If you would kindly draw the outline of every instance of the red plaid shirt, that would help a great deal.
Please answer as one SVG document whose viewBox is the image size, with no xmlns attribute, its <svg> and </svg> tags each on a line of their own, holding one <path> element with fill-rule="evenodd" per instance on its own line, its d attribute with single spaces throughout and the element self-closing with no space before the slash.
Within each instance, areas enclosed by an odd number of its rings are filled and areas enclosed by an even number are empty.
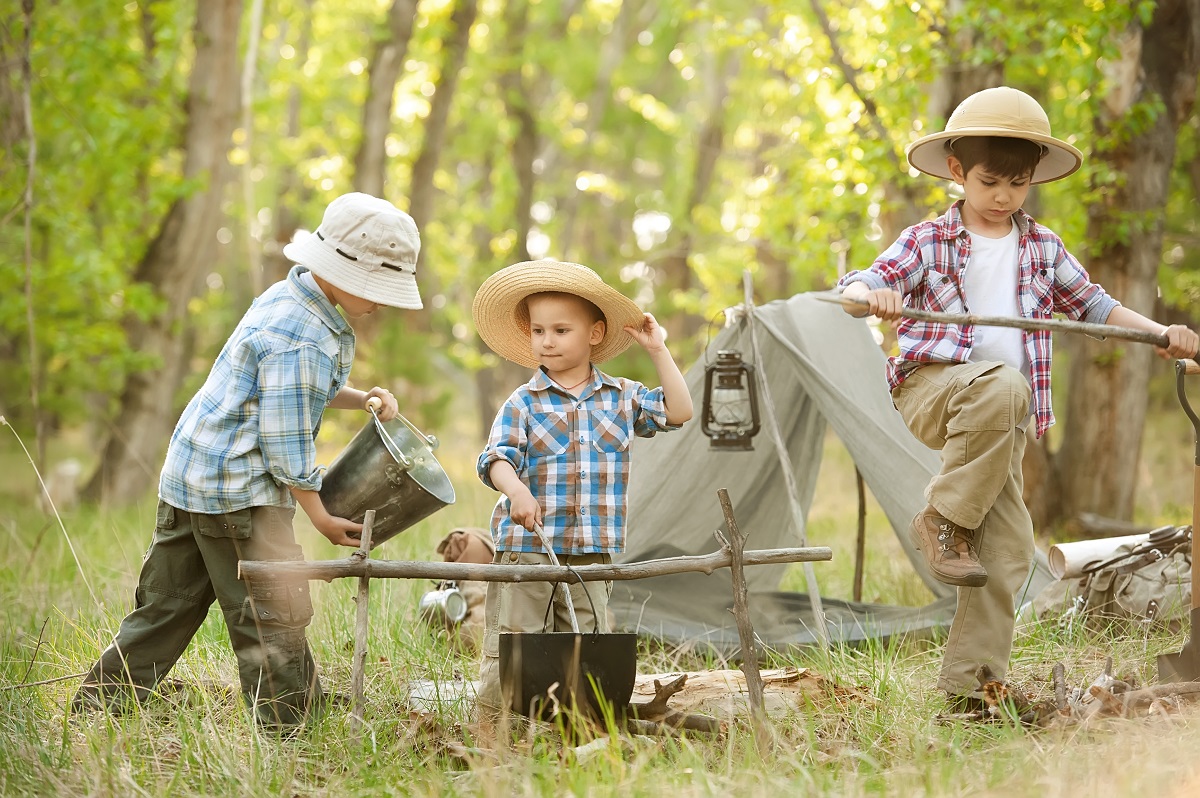
<svg viewBox="0 0 1200 798">
<path fill-rule="evenodd" d="M 960 200 L 939 218 L 909 227 L 868 269 L 848 273 L 838 283 L 839 288 L 860 280 L 872 289 L 892 288 L 904 295 L 906 307 L 944 313 L 970 313 L 970 306 L 963 290 L 963 273 L 971 258 L 971 238 L 962 222 Z M 1013 217 L 1018 227 L 1018 304 L 1022 318 L 1047 319 L 1056 311 L 1071 319 L 1103 324 L 1119 303 L 1093 282 L 1056 234 L 1019 209 Z M 927 363 L 968 363 L 974 343 L 974 327 L 901 319 L 897 328 L 899 355 L 889 359 L 887 373 L 888 386 L 894 390 L 914 370 Z M 1031 370 L 1032 404 L 1039 438 L 1055 422 L 1051 404 L 1052 334 L 1048 331 L 1026 331 L 1023 336 Z"/>
</svg>

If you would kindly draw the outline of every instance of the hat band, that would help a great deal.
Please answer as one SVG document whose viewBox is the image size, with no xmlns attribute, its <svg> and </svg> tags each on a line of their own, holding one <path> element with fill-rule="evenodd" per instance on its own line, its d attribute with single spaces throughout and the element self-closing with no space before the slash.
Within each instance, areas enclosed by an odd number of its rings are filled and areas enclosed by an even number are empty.
<svg viewBox="0 0 1200 798">
<path fill-rule="evenodd" d="M 381 260 L 378 265 L 384 268 L 403 273 L 410 271 L 401 266 L 389 263 Z M 339 247 L 333 246 L 336 253 L 349 260 L 357 262 L 359 258 L 344 251 Z M 317 237 L 323 242 L 328 241 L 318 228 L 316 232 Z M 415 275 L 416 270 L 414 265 L 410 272 Z"/>
<path fill-rule="evenodd" d="M 1037 144 L 1040 149 L 1040 159 L 1043 159 L 1050 154 L 1050 149 L 1048 146 L 1024 137 L 1018 136 L 1011 136 L 1010 138 L 1022 138 L 1026 141 Z M 960 136 L 947 139 L 945 143 L 945 148 L 952 153 L 955 144 L 960 140 L 964 138 L 970 138 L 967 136 Z M 999 138 L 1005 137 L 995 136 Z"/>
</svg>

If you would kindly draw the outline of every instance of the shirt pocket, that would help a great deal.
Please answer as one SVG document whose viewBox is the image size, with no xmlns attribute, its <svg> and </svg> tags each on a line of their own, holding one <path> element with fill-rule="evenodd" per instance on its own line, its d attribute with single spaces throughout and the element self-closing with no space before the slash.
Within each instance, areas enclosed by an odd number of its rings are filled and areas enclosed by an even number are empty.
<svg viewBox="0 0 1200 798">
<path fill-rule="evenodd" d="M 953 274 L 930 269 L 926 273 L 925 277 L 927 300 L 926 309 L 936 312 L 962 312 L 962 300 L 956 278 Z"/>
<path fill-rule="evenodd" d="M 1028 306 L 1024 310 L 1030 318 L 1050 318 L 1053 311 L 1053 294 L 1054 272 L 1053 268 L 1034 268 L 1030 280 Z"/>
<path fill-rule="evenodd" d="M 570 443 L 570 426 L 565 412 L 557 411 L 531 413 L 528 437 L 530 458 L 537 458 L 561 455 L 567 451 Z"/>
<path fill-rule="evenodd" d="M 628 449 L 630 442 L 630 431 L 621 412 L 609 410 L 597 410 L 592 413 L 594 431 L 593 436 L 593 446 L 597 451 L 608 454 L 614 454 L 622 452 Z"/>
</svg>

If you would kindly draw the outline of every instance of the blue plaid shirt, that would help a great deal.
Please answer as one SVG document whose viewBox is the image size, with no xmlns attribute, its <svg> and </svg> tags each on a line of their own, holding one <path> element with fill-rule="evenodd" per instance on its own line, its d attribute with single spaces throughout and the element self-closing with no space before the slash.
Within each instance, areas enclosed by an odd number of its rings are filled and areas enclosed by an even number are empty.
<svg viewBox="0 0 1200 798">
<path fill-rule="evenodd" d="M 488 474 L 493 461 L 508 461 L 542 507 L 544 532 L 558 554 L 620 553 L 623 549 L 630 464 L 629 449 L 632 436 L 651 437 L 658 432 L 680 428 L 667 422 L 663 389 L 649 389 L 640 383 L 604 374 L 593 366 L 591 381 L 575 399 L 552 382 L 541 369 L 506 401 L 494 421 L 488 443 L 477 462 L 478 475 L 487 486 L 496 489 Z M 491 527 L 499 551 L 543 552 L 536 536 L 511 520 L 509 498 L 502 495 L 493 512 Z"/>
<path fill-rule="evenodd" d="M 355 338 L 350 326 L 302 267 L 294 265 L 286 280 L 275 284 L 256 299 L 222 349 L 204 385 L 187 405 L 172 435 L 159 483 L 160 500 L 188 512 L 215 514 L 263 505 L 292 506 L 289 485 L 306 490 L 320 490 L 322 473 L 316 462 L 315 440 L 323 410 L 346 383 L 354 356 Z"/>
</svg>

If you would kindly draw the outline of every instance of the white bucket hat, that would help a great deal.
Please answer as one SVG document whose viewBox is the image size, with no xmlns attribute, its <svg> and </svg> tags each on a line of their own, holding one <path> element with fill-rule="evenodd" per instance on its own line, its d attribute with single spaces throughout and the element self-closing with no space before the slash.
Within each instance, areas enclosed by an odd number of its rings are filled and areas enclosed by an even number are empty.
<svg viewBox="0 0 1200 798">
<path fill-rule="evenodd" d="M 313 273 L 349 294 L 378 304 L 407 309 L 421 309 L 422 305 L 416 282 L 416 264 L 420 248 L 419 234 L 413 219 L 386 200 L 362 193 L 347 193 L 333 200 L 326 209 L 318 230 L 283 247 L 285 257 L 310 269 Z"/>
<path fill-rule="evenodd" d="M 1008 87 L 996 87 L 979 91 L 963 100 L 950 117 L 943 132 L 925 136 L 912 143 L 906 150 L 908 162 L 921 172 L 948 180 L 953 179 L 947 164 L 947 156 L 951 154 L 950 146 L 957 138 L 989 136 L 1027 139 L 1042 146 L 1043 156 L 1036 167 L 1031 180 L 1033 184 L 1055 181 L 1073 173 L 1082 165 L 1082 153 L 1072 146 L 1053 137 L 1047 115 L 1035 99 L 1022 91 Z"/>
<path fill-rule="evenodd" d="M 604 313 L 606 329 L 604 339 L 591 350 L 592 363 L 604 362 L 620 354 L 634 341 L 624 330 L 625 325 L 641 330 L 645 317 L 638 305 L 602 280 L 596 272 L 584 265 L 547 259 L 517 263 L 504 268 L 490 276 L 480 287 L 473 300 L 472 313 L 480 337 L 496 353 L 508 360 L 529 368 L 535 368 L 540 364 L 531 349 L 529 315 L 524 300 L 534 293 L 557 292 L 579 296 L 595 304 Z"/>
</svg>

